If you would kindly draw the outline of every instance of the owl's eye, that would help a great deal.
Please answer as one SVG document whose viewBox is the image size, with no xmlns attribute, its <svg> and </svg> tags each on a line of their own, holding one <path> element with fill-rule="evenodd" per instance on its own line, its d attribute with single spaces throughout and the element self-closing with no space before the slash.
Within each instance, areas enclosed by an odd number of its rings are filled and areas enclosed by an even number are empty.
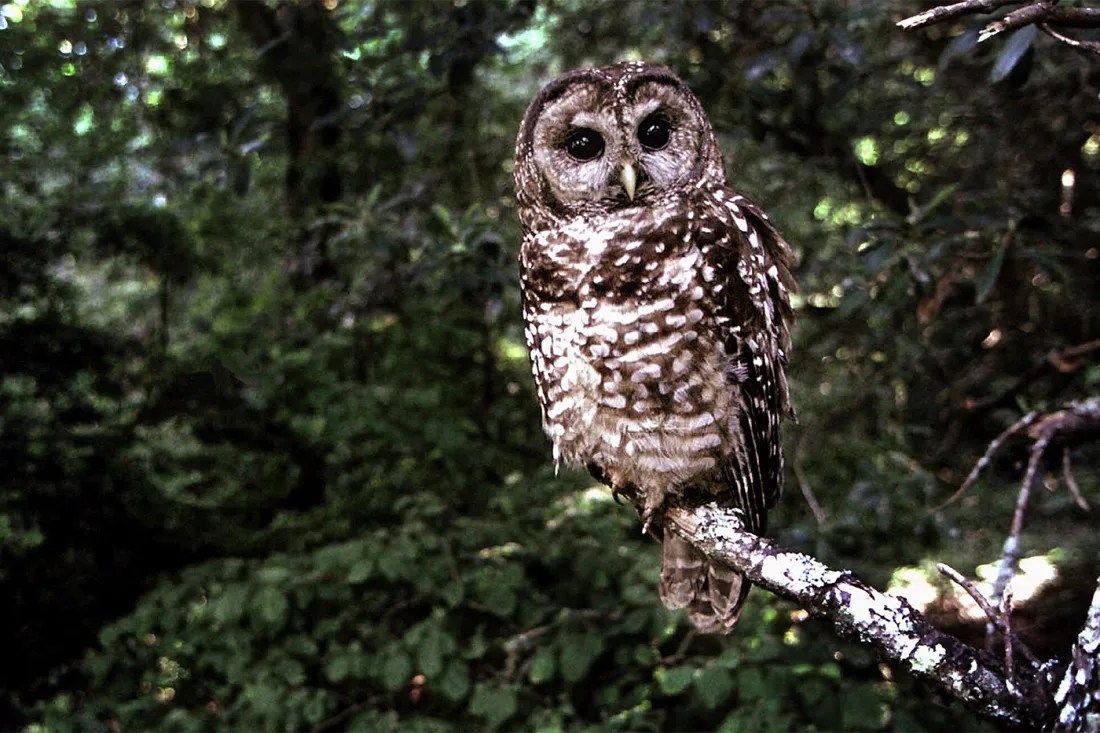
<svg viewBox="0 0 1100 733">
<path fill-rule="evenodd" d="M 638 140 L 647 151 L 655 151 L 663 149 L 669 143 L 672 126 L 661 114 L 655 113 L 646 117 L 638 127 Z"/>
<path fill-rule="evenodd" d="M 570 132 L 565 141 L 565 147 L 569 155 L 576 160 L 583 162 L 593 160 L 604 152 L 604 140 L 598 132 L 585 128 L 577 128 Z"/>
</svg>

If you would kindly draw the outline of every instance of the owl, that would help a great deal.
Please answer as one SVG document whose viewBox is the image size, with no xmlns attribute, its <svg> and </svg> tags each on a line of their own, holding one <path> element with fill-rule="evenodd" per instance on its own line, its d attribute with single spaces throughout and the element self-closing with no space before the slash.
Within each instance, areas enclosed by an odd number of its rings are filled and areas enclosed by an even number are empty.
<svg viewBox="0 0 1100 733">
<path fill-rule="evenodd" d="M 555 462 L 586 467 L 615 493 L 634 497 L 646 527 L 659 525 L 661 509 L 669 496 L 693 502 L 716 501 L 742 513 L 748 531 L 763 533 L 767 511 L 779 500 L 783 476 L 781 421 L 792 414 L 785 372 L 791 315 L 790 249 L 760 208 L 727 186 L 719 146 L 701 105 L 683 81 L 665 68 L 636 61 L 569 72 L 548 83 L 529 104 L 517 137 L 514 174 L 523 239 L 519 257 L 525 332 L 545 430 L 552 442 Z M 713 563 L 669 531 L 663 537 L 660 595 L 669 608 L 684 608 L 701 631 L 728 633 L 737 621 L 750 584 L 730 568 Z"/>
</svg>

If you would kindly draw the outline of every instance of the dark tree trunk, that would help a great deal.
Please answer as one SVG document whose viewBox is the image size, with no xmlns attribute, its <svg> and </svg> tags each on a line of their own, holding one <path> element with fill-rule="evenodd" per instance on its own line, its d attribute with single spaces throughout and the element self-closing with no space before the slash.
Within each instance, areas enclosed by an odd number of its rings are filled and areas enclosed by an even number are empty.
<svg viewBox="0 0 1100 733">
<path fill-rule="evenodd" d="M 240 2 L 233 6 L 245 31 L 257 49 L 259 74 L 280 89 L 287 102 L 287 128 L 286 208 L 299 228 L 296 251 L 288 254 L 288 269 L 297 285 L 304 286 L 330 278 L 336 273 L 328 252 L 328 241 L 333 232 L 329 225 L 315 223 L 316 215 L 326 205 L 338 201 L 342 194 L 342 174 L 339 159 L 341 95 L 341 82 L 334 60 L 339 40 L 339 33 L 332 16 L 319 2 L 282 2 L 274 9 L 260 2 Z"/>
</svg>

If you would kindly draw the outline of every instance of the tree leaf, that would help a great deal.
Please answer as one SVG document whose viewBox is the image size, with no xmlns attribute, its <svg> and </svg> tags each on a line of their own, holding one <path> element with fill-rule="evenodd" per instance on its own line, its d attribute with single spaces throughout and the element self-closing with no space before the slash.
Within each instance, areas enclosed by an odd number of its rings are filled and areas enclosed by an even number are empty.
<svg viewBox="0 0 1100 733">
<path fill-rule="evenodd" d="M 719 666 L 712 665 L 702 670 L 693 680 L 696 697 L 705 708 L 709 710 L 715 709 L 726 703 L 733 689 L 733 677 L 730 671 Z"/>
<path fill-rule="evenodd" d="M 950 62 L 957 57 L 970 53 L 978 44 L 979 33 L 977 28 L 971 28 L 956 36 L 946 45 L 940 55 L 938 62 L 938 67 L 941 71 L 947 68 Z"/>
<path fill-rule="evenodd" d="M 381 669 L 381 680 L 387 689 L 396 690 L 407 683 L 412 674 L 412 658 L 406 653 L 399 650 L 392 650 L 383 662 Z"/>
<path fill-rule="evenodd" d="M 417 652 L 419 671 L 431 678 L 441 673 L 444 666 L 444 661 L 453 651 L 455 647 L 454 638 L 437 626 L 433 626 L 428 628 L 418 648 Z"/>
<path fill-rule="evenodd" d="M 844 691 L 843 700 L 842 726 L 844 730 L 850 731 L 863 730 L 880 730 L 886 722 L 886 712 L 882 695 L 875 688 L 868 684 L 859 684 Z"/>
<path fill-rule="evenodd" d="M 984 303 L 991 293 L 995 285 L 1002 267 L 1010 241 L 1010 239 L 1006 237 L 997 247 L 979 283 L 976 298 L 976 302 L 980 304 Z"/>
<path fill-rule="evenodd" d="M 470 702 L 469 709 L 471 714 L 484 718 L 491 727 L 495 728 L 515 714 L 517 708 L 516 691 L 513 686 L 496 686 L 489 683 L 479 683 L 476 687 Z"/>
<path fill-rule="evenodd" d="M 539 684 L 548 681 L 553 678 L 556 669 L 555 656 L 553 649 L 547 645 L 538 649 L 538 650 L 532 658 L 528 674 L 530 681 L 535 684 Z"/>
<path fill-rule="evenodd" d="M 573 633 L 563 635 L 560 650 L 560 666 L 563 679 L 570 683 L 578 682 L 586 675 L 592 663 L 603 649 L 604 645 L 602 637 L 594 633 Z"/>
<path fill-rule="evenodd" d="M 691 684 L 695 671 L 694 669 L 687 667 L 674 667 L 672 668 L 660 668 L 655 671 L 654 675 L 660 690 L 663 694 L 670 695 L 677 695 L 683 692 Z"/>
<path fill-rule="evenodd" d="M 350 671 L 351 664 L 348 655 L 341 653 L 335 653 L 327 658 L 325 665 L 325 673 L 327 678 L 333 682 L 340 682 L 346 678 Z"/>
<path fill-rule="evenodd" d="M 352 564 L 347 573 L 347 582 L 350 584 L 357 584 L 362 583 L 369 579 L 373 570 L 373 561 L 368 556 L 357 560 Z"/>
<path fill-rule="evenodd" d="M 288 604 L 285 595 L 275 587 L 265 587 L 258 592 L 254 599 L 254 605 L 258 610 L 261 618 L 271 624 L 277 624 L 282 620 L 288 608 Z"/>
<path fill-rule="evenodd" d="M 765 683 L 765 679 L 760 670 L 752 666 L 744 666 L 737 670 L 736 684 L 739 696 L 744 699 L 753 700 L 761 700 L 769 696 L 775 690 L 769 690 Z"/>
<path fill-rule="evenodd" d="M 443 673 L 435 683 L 435 687 L 441 695 L 454 702 L 460 701 L 466 697 L 470 688 L 469 666 L 461 660 L 452 659 L 447 665 Z M 429 684 L 432 682 L 429 677 Z"/>
<path fill-rule="evenodd" d="M 995 83 L 1002 81 L 1009 76 L 1029 51 L 1038 33 L 1038 27 L 1032 24 L 1019 29 L 1008 38 L 991 71 L 991 81 Z"/>
</svg>

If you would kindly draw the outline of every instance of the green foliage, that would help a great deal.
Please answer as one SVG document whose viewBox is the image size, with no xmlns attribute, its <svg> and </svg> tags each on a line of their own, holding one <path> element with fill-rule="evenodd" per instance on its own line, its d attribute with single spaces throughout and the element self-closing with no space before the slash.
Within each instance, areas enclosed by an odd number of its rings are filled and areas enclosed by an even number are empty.
<svg viewBox="0 0 1100 733">
<path fill-rule="evenodd" d="M 766 207 L 800 255 L 793 388 L 801 422 L 788 429 L 789 484 L 811 490 L 825 512 L 817 520 L 792 489 L 771 522 L 779 539 L 883 585 L 897 567 L 948 554 L 959 567 L 990 560 L 1011 512 L 1011 492 L 991 487 L 969 503 L 938 510 L 991 438 L 1026 411 L 1098 392 L 1100 371 L 1089 357 L 1044 362 L 1050 351 L 1099 338 L 1100 131 L 1091 117 L 1099 83 L 1087 60 L 1021 35 L 975 47 L 961 27 L 917 35 L 896 30 L 891 5 L 874 2 L 609 3 L 505 1 L 325 3 L 127 2 L 0 3 L 0 202 L 0 470 L 0 649 L 0 723 L 37 730 L 938 730 L 979 724 L 794 609 L 756 591 L 731 638 L 699 637 L 656 599 L 657 546 L 639 535 L 636 519 L 582 474 L 551 476 L 519 324 L 510 151 L 523 106 L 550 75 L 574 66 L 637 56 L 672 65 L 699 94 L 724 144 L 731 181 Z M 1041 549 L 1090 540 L 1094 532 L 1057 497 L 1046 499 L 1028 541 Z M 1096 487 L 1095 461 L 1078 461 L 1077 479 L 1086 495 Z M 990 473 L 1004 487 L 1019 480 L 1011 459 Z"/>
</svg>

